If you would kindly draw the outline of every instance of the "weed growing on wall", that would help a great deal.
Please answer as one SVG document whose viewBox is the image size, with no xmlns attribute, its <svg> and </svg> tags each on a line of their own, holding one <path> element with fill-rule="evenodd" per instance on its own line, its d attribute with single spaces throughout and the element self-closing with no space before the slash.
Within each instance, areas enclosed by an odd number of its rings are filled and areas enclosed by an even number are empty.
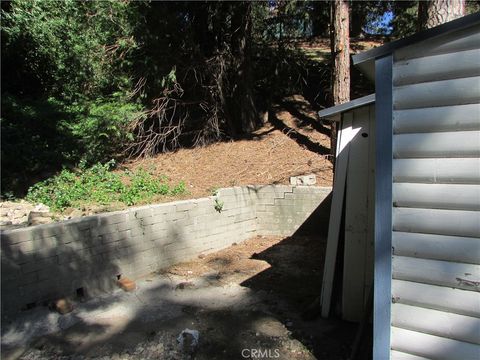
<svg viewBox="0 0 480 360">
<path fill-rule="evenodd" d="M 81 165 L 77 171 L 73 171 L 64 169 L 60 174 L 31 186 L 28 192 L 27 200 L 34 203 L 42 203 L 48 205 L 53 211 L 61 211 L 69 207 L 77 207 L 87 204 L 99 204 L 103 205 L 118 202 L 128 205 L 134 205 L 154 198 L 160 195 L 180 195 L 186 192 L 186 188 L 183 182 L 173 186 L 169 183 L 166 177 L 157 178 L 143 169 L 132 171 L 112 171 L 116 163 L 112 160 L 104 164 L 99 163 L 89 168 Z"/>
</svg>

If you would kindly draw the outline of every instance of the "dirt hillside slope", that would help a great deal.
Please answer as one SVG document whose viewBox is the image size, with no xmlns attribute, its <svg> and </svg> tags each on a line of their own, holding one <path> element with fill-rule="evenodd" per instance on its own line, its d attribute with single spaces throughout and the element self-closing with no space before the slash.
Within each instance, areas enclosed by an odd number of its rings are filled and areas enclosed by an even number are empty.
<svg viewBox="0 0 480 360">
<path fill-rule="evenodd" d="M 317 185 L 332 186 L 332 165 L 329 159 L 330 144 L 328 126 L 322 126 L 315 113 L 301 96 L 296 95 L 285 99 L 269 113 L 269 122 L 263 127 L 255 132 L 250 138 L 236 141 L 216 143 L 202 148 L 182 149 L 172 153 L 160 154 L 156 157 L 131 161 L 124 164 L 127 168 L 133 169 L 141 167 L 157 174 L 167 176 L 172 182 L 185 181 L 188 191 L 188 197 L 192 198 L 210 195 L 216 188 L 254 184 L 288 184 L 290 176 L 309 174 L 317 174 Z"/>
</svg>

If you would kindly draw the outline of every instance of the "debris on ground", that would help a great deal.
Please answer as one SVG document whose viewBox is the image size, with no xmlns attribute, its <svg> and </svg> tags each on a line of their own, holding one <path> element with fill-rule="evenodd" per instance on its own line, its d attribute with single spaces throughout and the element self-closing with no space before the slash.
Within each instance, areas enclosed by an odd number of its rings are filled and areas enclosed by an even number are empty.
<svg viewBox="0 0 480 360">
<path fill-rule="evenodd" d="M 177 338 L 177 342 L 178 342 L 181 350 L 190 354 L 192 354 L 196 352 L 198 346 L 199 340 L 199 333 L 197 330 L 193 330 L 186 328 L 181 332 Z"/>
<path fill-rule="evenodd" d="M 117 281 L 117 285 L 123 290 L 127 292 L 131 292 L 135 290 L 136 288 L 136 283 L 128 278 L 123 278 L 123 277 L 118 280 Z"/>
<path fill-rule="evenodd" d="M 59 299 L 55 301 L 54 301 L 52 306 L 54 310 L 63 315 L 68 313 L 72 312 L 74 308 L 72 303 L 67 299 L 63 298 L 64 299 Z"/>
<path fill-rule="evenodd" d="M 195 287 L 194 283 L 193 283 L 190 281 L 184 281 L 186 282 L 182 282 L 175 287 L 176 290 L 180 289 L 181 290 L 188 288 L 192 289 L 193 288 Z"/>
</svg>

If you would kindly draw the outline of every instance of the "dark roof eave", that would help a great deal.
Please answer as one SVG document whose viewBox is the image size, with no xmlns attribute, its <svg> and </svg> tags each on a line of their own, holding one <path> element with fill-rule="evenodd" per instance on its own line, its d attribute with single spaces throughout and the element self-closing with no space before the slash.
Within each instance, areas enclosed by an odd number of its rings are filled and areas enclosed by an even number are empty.
<svg viewBox="0 0 480 360">
<path fill-rule="evenodd" d="M 433 28 L 422 31 L 408 37 L 397 40 L 359 54 L 352 56 L 353 64 L 356 65 L 390 54 L 396 50 L 413 44 L 422 41 L 468 27 L 480 22 L 480 12 L 477 12 L 446 23 Z"/>
</svg>

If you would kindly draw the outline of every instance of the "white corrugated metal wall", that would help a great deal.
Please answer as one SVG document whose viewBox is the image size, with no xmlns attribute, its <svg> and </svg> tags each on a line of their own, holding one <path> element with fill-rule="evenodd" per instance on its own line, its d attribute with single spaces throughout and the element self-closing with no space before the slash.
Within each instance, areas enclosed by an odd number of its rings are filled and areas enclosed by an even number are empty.
<svg viewBox="0 0 480 360">
<path fill-rule="evenodd" d="M 480 27 L 476 26 L 397 50 L 394 55 L 393 78 L 393 201 L 392 320 L 391 337 L 392 359 L 480 359 L 480 76 Z"/>
</svg>

